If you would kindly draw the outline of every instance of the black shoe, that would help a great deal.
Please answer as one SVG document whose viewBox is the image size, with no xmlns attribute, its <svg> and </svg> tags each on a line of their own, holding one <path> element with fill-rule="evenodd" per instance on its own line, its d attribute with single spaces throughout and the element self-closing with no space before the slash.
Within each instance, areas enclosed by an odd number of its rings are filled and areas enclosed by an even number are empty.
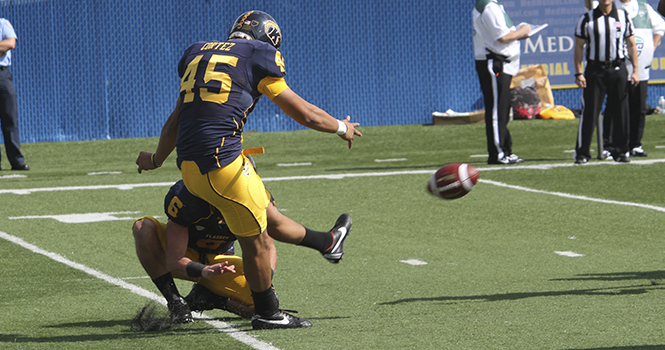
<svg viewBox="0 0 665 350">
<path fill-rule="evenodd" d="M 296 317 L 285 312 L 281 310 L 269 317 L 265 317 L 258 315 L 254 315 L 252 318 L 252 326 L 254 330 L 269 329 L 294 328 L 302 328 L 311 327 L 312 323 L 308 320 L 301 318 Z"/>
<path fill-rule="evenodd" d="M 579 165 L 587 164 L 588 162 L 588 158 L 584 157 L 579 157 L 575 160 L 574 164 Z"/>
<path fill-rule="evenodd" d="M 333 242 L 331 248 L 326 251 L 323 255 L 326 259 L 332 263 L 337 263 L 341 260 L 344 253 L 343 248 L 344 241 L 348 235 L 351 229 L 352 223 L 351 218 L 349 214 L 342 214 L 337 220 L 335 225 L 331 231 L 333 238 Z"/>
<path fill-rule="evenodd" d="M 189 294 L 184 298 L 189 306 L 191 311 L 196 311 L 200 312 L 215 309 L 219 309 L 227 311 L 240 316 L 245 319 L 251 319 L 255 309 L 239 301 L 218 295 L 202 285 L 195 283 L 192 288 Z"/>
<path fill-rule="evenodd" d="M 630 160 L 628 156 L 626 155 L 619 155 L 614 157 L 615 162 L 620 163 L 630 163 Z"/>
<path fill-rule="evenodd" d="M 190 309 L 188 305 L 184 299 L 181 296 L 178 301 L 169 303 L 167 305 L 170 313 L 172 322 L 175 323 L 188 323 L 193 322 L 193 320 Z"/>
<path fill-rule="evenodd" d="M 195 282 L 189 294 L 184 298 L 191 311 L 203 311 L 215 309 L 227 310 L 226 306 L 228 298 L 220 296 L 211 291 L 207 288 Z"/>
<path fill-rule="evenodd" d="M 31 170 L 27 164 L 23 163 L 19 163 L 15 165 L 12 165 L 12 170 L 23 171 Z"/>
</svg>

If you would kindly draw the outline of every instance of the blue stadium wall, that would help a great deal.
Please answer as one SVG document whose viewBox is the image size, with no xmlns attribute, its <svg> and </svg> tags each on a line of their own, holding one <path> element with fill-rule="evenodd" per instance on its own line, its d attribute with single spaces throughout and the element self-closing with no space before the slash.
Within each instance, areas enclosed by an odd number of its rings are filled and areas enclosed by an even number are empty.
<svg viewBox="0 0 665 350">
<path fill-rule="evenodd" d="M 172 109 L 178 94 L 177 62 L 184 50 L 194 41 L 224 39 L 231 22 L 241 13 L 250 9 L 261 9 L 272 14 L 280 25 L 285 37 L 281 50 L 286 62 L 288 84 L 300 95 L 339 118 L 349 115 L 364 126 L 431 123 L 431 112 L 448 110 L 465 111 L 483 108 L 472 56 L 470 0 L 380 1 L 339 0 L 335 1 L 302 0 L 242 1 L 205 0 L 92 0 L 78 1 L 0 0 L 0 16 L 7 18 L 14 26 L 19 39 L 13 54 L 13 73 L 19 101 L 21 142 L 71 141 L 158 136 L 162 125 Z M 264 97 L 250 117 L 245 130 L 266 131 L 286 131 L 303 129 Z M 580 90 L 554 90 L 556 103 L 580 109 Z M 651 86 L 649 103 L 664 93 L 662 86 Z"/>
</svg>

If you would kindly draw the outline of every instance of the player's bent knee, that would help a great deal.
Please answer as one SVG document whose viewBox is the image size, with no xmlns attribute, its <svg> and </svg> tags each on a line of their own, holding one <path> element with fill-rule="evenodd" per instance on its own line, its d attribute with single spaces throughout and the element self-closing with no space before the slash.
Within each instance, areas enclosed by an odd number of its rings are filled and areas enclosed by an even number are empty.
<svg viewBox="0 0 665 350">
<path fill-rule="evenodd" d="M 148 237 L 154 236 L 157 232 L 157 228 L 154 222 L 151 220 L 145 218 L 136 221 L 133 226 L 132 229 L 134 237 L 137 240 Z"/>
</svg>

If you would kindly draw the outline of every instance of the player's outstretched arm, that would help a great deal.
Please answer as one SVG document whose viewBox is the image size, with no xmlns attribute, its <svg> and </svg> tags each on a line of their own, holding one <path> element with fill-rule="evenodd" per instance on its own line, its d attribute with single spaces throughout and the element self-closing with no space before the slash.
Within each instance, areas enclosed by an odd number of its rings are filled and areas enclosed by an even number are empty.
<svg viewBox="0 0 665 350">
<path fill-rule="evenodd" d="M 343 139 L 347 141 L 350 149 L 355 136 L 363 136 L 356 128 L 360 123 L 350 123 L 350 115 L 343 120 L 336 119 L 320 108 L 306 101 L 289 88 L 288 88 L 271 100 L 276 104 L 288 115 L 302 125 L 321 132 L 336 133 Z"/>
<path fill-rule="evenodd" d="M 141 151 L 136 161 L 138 168 L 138 172 L 140 173 L 144 170 L 151 170 L 160 167 L 162 164 L 175 148 L 175 145 L 178 131 L 178 127 L 180 103 L 180 99 L 178 99 L 175 107 L 171 114 L 165 123 L 162 129 L 157 150 L 153 153 Z"/>
</svg>

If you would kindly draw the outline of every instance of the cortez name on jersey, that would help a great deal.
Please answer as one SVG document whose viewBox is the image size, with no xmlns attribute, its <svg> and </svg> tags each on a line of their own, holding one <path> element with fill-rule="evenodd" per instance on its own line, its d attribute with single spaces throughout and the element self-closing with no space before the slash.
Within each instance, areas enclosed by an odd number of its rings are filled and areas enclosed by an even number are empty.
<svg viewBox="0 0 665 350">
<path fill-rule="evenodd" d="M 248 116 L 261 95 L 264 94 L 272 99 L 288 88 L 284 78 L 285 74 L 284 63 L 280 52 L 269 44 L 256 40 L 235 39 L 225 42 L 197 42 L 187 49 L 178 64 L 178 72 L 181 79 L 180 92 L 181 103 L 177 141 L 178 164 L 185 160 L 195 161 L 202 173 L 227 165 L 239 156 L 242 150 L 242 130 Z"/>
</svg>

